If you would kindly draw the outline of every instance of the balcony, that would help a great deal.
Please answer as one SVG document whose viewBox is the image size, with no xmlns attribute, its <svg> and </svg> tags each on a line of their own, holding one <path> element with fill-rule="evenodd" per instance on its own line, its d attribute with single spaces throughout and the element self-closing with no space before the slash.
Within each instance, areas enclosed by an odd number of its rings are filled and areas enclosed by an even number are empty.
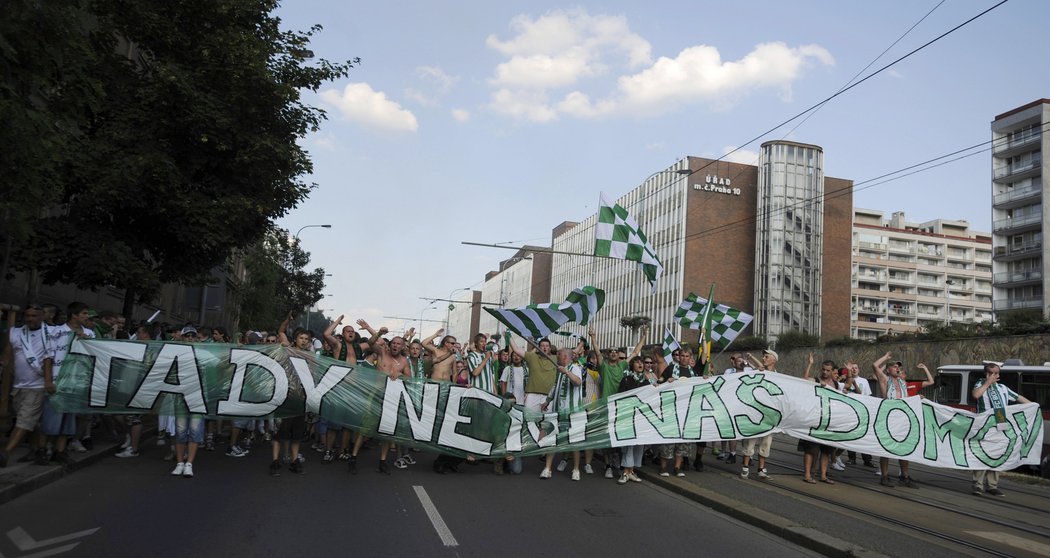
<svg viewBox="0 0 1050 558">
<path fill-rule="evenodd" d="M 1006 192 L 999 194 L 993 195 L 993 207 L 1001 209 L 1005 209 L 1028 204 L 1030 200 L 1037 197 L 1041 197 L 1042 191 L 1042 187 L 1032 186 L 1018 189 L 1012 189 Z"/>
<path fill-rule="evenodd" d="M 1008 246 L 998 246 L 994 248 L 994 253 L 993 258 L 997 261 L 1009 261 L 1042 254 L 1042 241 L 1029 241 L 1018 244 L 1012 244 Z"/>
<path fill-rule="evenodd" d="M 990 252 L 982 251 L 976 251 L 975 254 L 974 261 L 979 262 L 991 262 L 992 257 Z"/>
<path fill-rule="evenodd" d="M 993 170 L 993 181 L 999 183 L 1014 182 L 1028 177 L 1037 175 L 1041 172 L 1042 164 L 1041 157 L 1033 157 L 1030 161 L 1018 164 L 1004 166 Z"/>
<path fill-rule="evenodd" d="M 1042 282 L 1042 271 L 1037 269 L 1032 270 L 1014 271 L 995 273 L 993 276 L 993 281 L 996 286 L 1004 287 L 1011 286 L 1018 286 L 1028 284 L 1037 284 Z"/>
<path fill-rule="evenodd" d="M 1040 228 L 1042 222 L 1042 218 L 1041 214 L 1033 214 L 1010 218 L 1001 219 L 993 221 L 993 230 L 997 233 L 1003 233 L 1009 231 L 1018 231 L 1028 229 L 1035 229 Z"/>
<path fill-rule="evenodd" d="M 892 316 L 915 316 L 915 310 L 911 308 L 907 307 L 901 307 L 897 308 L 891 307 L 887 309 L 888 314 Z"/>
<path fill-rule="evenodd" d="M 906 253 L 911 254 L 915 253 L 916 249 L 909 244 L 905 243 L 895 243 L 891 242 L 888 247 L 890 252 Z"/>
<path fill-rule="evenodd" d="M 886 244 L 879 243 L 863 242 L 859 242 L 859 248 L 869 250 L 874 250 L 882 252 L 886 251 Z"/>
<path fill-rule="evenodd" d="M 892 283 L 912 285 L 914 282 L 911 275 L 903 274 L 896 274 L 890 273 L 887 277 L 887 281 Z"/>
<path fill-rule="evenodd" d="M 1010 299 L 997 299 L 993 301 L 993 309 L 997 312 L 1001 311 L 1027 309 L 1037 308 L 1041 308 L 1043 304 L 1043 300 L 1041 296 L 1029 296 L 1025 297 L 1018 297 Z"/>
<path fill-rule="evenodd" d="M 996 141 L 993 150 L 993 154 L 998 157 L 1006 157 L 1025 150 L 1024 148 L 1032 148 L 1040 142 L 1042 134 L 1039 132 L 1029 134 L 1016 138 L 1008 140 L 1004 137 Z"/>
</svg>

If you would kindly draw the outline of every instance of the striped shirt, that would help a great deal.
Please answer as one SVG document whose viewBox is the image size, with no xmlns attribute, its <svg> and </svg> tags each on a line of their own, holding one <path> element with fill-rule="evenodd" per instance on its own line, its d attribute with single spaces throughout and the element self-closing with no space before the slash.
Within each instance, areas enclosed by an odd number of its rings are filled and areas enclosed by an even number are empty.
<svg viewBox="0 0 1050 558">
<path fill-rule="evenodd" d="M 548 396 L 548 400 L 552 403 L 548 410 L 554 412 L 571 410 L 583 405 L 584 383 L 576 385 L 570 380 L 569 375 L 582 379 L 583 375 L 583 370 L 578 364 L 570 363 L 566 368 L 568 374 L 559 374 L 551 391 Z"/>
<path fill-rule="evenodd" d="M 993 390 L 997 390 L 1004 405 L 1018 401 L 1019 395 L 1008 387 L 1000 383 L 991 386 L 984 392 L 980 398 L 975 401 L 977 413 L 981 413 L 994 409 L 989 396 L 989 392 Z M 985 383 L 983 378 L 973 385 L 973 391 L 979 388 Z"/>
<path fill-rule="evenodd" d="M 470 382 L 471 386 L 492 393 L 496 393 L 495 384 L 495 363 L 494 359 L 490 359 L 478 375 L 473 375 L 473 371 L 478 368 L 485 359 L 486 354 L 472 351 L 467 354 L 468 371 L 470 374 Z"/>
</svg>

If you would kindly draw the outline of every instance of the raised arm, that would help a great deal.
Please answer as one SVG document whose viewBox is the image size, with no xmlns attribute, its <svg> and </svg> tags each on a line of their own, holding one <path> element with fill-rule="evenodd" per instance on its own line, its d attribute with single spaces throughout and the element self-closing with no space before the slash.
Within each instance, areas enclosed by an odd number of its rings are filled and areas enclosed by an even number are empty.
<svg viewBox="0 0 1050 558">
<path fill-rule="evenodd" d="M 421 343 L 424 349 L 428 352 L 432 353 L 436 352 L 437 348 L 433 343 L 436 338 L 443 335 L 444 329 L 440 327 L 435 333 L 424 339 Z"/>
<path fill-rule="evenodd" d="M 925 372 L 927 379 L 922 382 L 922 387 L 927 387 L 934 384 L 935 382 L 934 378 L 931 372 L 928 368 L 924 363 L 918 363 L 917 367 Z"/>
<path fill-rule="evenodd" d="M 595 329 L 589 328 L 587 333 L 590 340 L 593 348 L 596 355 L 596 365 L 600 368 L 603 362 L 603 358 L 601 349 L 597 342 Z"/>
<path fill-rule="evenodd" d="M 514 342 L 510 342 L 509 344 L 512 351 L 518 355 L 523 358 L 525 357 L 526 350 L 520 347 Z"/>
<path fill-rule="evenodd" d="M 883 384 L 887 381 L 887 377 L 885 373 L 885 364 L 892 356 L 891 352 L 887 351 L 884 355 L 874 362 L 872 366 L 880 385 Z"/>
<path fill-rule="evenodd" d="M 287 330 L 290 322 L 292 318 L 292 314 L 293 313 L 289 312 L 286 317 L 279 326 L 278 331 L 278 340 L 281 345 L 287 347 L 292 345 L 287 335 Z"/>
<path fill-rule="evenodd" d="M 649 330 L 648 325 L 645 325 L 640 328 L 639 338 L 637 343 L 633 350 L 628 357 L 628 360 L 640 354 L 643 347 L 645 339 Z"/>
<path fill-rule="evenodd" d="M 807 380 L 811 378 L 811 371 L 815 360 L 814 355 L 811 351 L 808 355 L 807 364 L 802 378 Z"/>
<path fill-rule="evenodd" d="M 342 346 L 343 340 L 336 336 L 334 332 L 345 316 L 341 314 L 337 319 L 331 322 L 326 328 L 323 333 L 323 337 L 328 344 L 333 348 L 334 354 L 338 354 Z"/>
</svg>

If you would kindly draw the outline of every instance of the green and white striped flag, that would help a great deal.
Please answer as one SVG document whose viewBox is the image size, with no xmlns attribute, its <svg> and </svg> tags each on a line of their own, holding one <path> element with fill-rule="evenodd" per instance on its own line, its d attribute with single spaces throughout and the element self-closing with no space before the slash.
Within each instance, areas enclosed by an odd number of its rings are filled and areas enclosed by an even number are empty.
<svg viewBox="0 0 1050 558">
<path fill-rule="evenodd" d="M 724 347 L 729 345 L 738 334 L 752 322 L 753 316 L 725 305 L 720 304 L 713 307 L 710 312 L 710 330 L 708 334 L 710 340 L 718 343 Z M 708 301 L 691 292 L 675 312 L 675 317 L 680 324 L 694 330 L 703 328 L 703 319 Z"/>
<path fill-rule="evenodd" d="M 594 255 L 603 256 L 639 262 L 646 277 L 650 283 L 653 290 L 655 290 L 657 280 L 663 272 L 663 266 L 657 256 L 654 248 L 636 222 L 625 209 L 617 204 L 609 204 L 603 192 L 600 196 L 600 204 L 597 222 L 595 226 L 595 244 Z"/>
<path fill-rule="evenodd" d="M 665 328 L 665 335 L 662 344 L 662 352 L 663 358 L 666 364 L 670 365 L 673 360 L 672 355 L 673 351 L 680 349 L 680 345 L 673 335 L 669 328 Z"/>
<path fill-rule="evenodd" d="M 573 290 L 564 302 L 557 304 L 550 303 L 530 305 L 520 309 L 502 309 L 484 308 L 487 312 L 514 332 L 523 337 L 537 339 L 548 336 L 557 331 L 563 324 L 571 322 L 586 326 L 592 316 L 605 304 L 605 291 L 589 285 Z"/>
</svg>

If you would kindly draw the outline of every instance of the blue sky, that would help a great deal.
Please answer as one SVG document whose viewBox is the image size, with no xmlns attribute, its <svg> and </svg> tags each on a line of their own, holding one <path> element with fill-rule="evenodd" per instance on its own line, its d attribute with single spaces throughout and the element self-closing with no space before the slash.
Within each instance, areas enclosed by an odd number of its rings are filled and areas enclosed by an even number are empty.
<svg viewBox="0 0 1050 558">
<path fill-rule="evenodd" d="M 381 316 L 417 317 L 429 305 L 418 297 L 447 297 L 455 288 L 474 287 L 512 251 L 461 245 L 461 241 L 548 244 L 552 227 L 565 220 L 582 220 L 595 211 L 600 191 L 616 198 L 683 156 L 717 157 L 834 93 L 928 12 L 938 8 L 867 71 L 875 70 L 997 3 L 991 0 L 904 1 L 746 2 L 353 2 L 301 0 L 285 2 L 279 13 L 288 29 L 324 26 L 311 45 L 316 55 L 332 60 L 361 59 L 348 78 L 307 95 L 308 102 L 327 109 L 330 119 L 304 143 L 314 159 L 316 191 L 279 223 L 293 232 L 307 224 L 331 223 L 332 229 L 306 229 L 300 237 L 314 264 L 333 274 L 320 308 L 400 329 L 403 322 Z M 1050 2 L 1012 0 L 829 103 L 792 132 L 793 124 L 746 146 L 731 159 L 750 162 L 762 141 L 785 138 L 824 147 L 826 175 L 862 181 L 990 139 L 989 124 L 996 114 L 1050 95 L 1050 73 L 1045 70 Z M 965 219 L 978 231 L 990 229 L 990 155 L 984 153 L 933 170 L 856 192 L 854 205 L 889 212 L 903 209 L 910 220 Z M 423 318 L 441 320 L 443 312 L 431 309 Z"/>
</svg>

